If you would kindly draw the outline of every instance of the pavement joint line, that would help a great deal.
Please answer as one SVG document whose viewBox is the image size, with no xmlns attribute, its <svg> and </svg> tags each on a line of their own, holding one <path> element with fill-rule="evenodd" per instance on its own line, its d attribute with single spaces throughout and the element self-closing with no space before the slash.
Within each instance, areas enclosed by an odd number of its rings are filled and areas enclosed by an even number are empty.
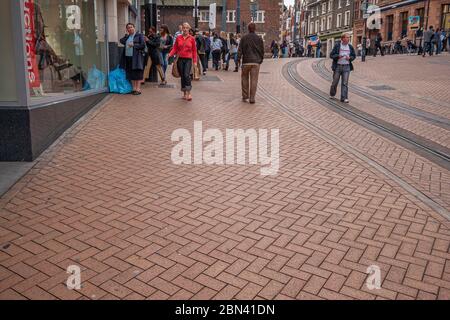
<svg viewBox="0 0 450 320">
<path fill-rule="evenodd" d="M 293 111 L 281 101 L 268 93 L 266 89 L 260 85 L 259 87 L 263 93 L 257 93 L 262 97 L 272 105 L 272 106 L 288 115 L 290 118 L 304 126 L 321 138 L 332 145 L 336 146 L 340 150 L 345 153 L 350 153 L 359 159 L 368 164 L 373 168 L 395 182 L 400 186 L 443 217 L 450 221 L 450 213 L 447 209 L 403 179 L 386 167 L 374 160 L 368 157 L 340 138 L 320 128 L 311 122 L 303 118 Z"/>
</svg>

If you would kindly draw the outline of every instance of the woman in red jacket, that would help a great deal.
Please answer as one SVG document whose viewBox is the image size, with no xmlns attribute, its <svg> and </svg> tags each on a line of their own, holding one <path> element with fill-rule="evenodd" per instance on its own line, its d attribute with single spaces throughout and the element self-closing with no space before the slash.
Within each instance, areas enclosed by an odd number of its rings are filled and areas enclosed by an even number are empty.
<svg viewBox="0 0 450 320">
<path fill-rule="evenodd" d="M 192 101 L 192 97 L 191 92 L 192 88 L 191 77 L 190 78 L 192 66 L 197 64 L 197 51 L 195 38 L 188 33 L 191 27 L 188 23 L 184 23 L 183 28 L 182 35 L 178 36 L 172 49 L 169 55 L 171 57 L 176 55 L 178 58 L 177 67 L 179 71 L 181 78 L 181 89 L 183 93 L 183 99 L 188 101 Z"/>
</svg>

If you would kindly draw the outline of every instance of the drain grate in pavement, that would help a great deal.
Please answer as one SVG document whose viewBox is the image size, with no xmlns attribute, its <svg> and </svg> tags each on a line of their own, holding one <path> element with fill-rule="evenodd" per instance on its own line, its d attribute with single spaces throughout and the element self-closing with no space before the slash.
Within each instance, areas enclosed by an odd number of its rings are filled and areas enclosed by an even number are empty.
<svg viewBox="0 0 450 320">
<path fill-rule="evenodd" d="M 152 88 L 156 88 L 169 89 L 175 89 L 176 87 L 176 85 L 174 84 L 161 85 L 157 84 L 153 84 L 149 85 L 146 85 Z"/>
<path fill-rule="evenodd" d="M 376 86 L 369 86 L 367 87 L 373 90 L 379 91 L 390 90 L 394 90 L 396 89 L 387 85 L 378 85 Z"/>
<path fill-rule="evenodd" d="M 203 81 L 223 81 L 217 76 L 204 76 L 200 79 Z"/>
</svg>

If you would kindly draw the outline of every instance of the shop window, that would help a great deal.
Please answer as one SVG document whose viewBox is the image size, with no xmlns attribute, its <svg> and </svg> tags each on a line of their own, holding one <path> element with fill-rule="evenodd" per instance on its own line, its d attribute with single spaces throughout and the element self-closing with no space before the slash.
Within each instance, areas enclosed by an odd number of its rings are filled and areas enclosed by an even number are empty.
<svg viewBox="0 0 450 320">
<path fill-rule="evenodd" d="M 393 15 L 389 15 L 386 17 L 387 21 L 387 31 L 386 29 L 387 35 L 387 41 L 392 41 L 393 39 L 393 29 L 394 23 L 393 25 L 394 17 Z"/>
<path fill-rule="evenodd" d="M 0 101 L 9 102 L 17 101 L 17 97 L 16 78 L 14 53 L 12 25 L 11 5 L 11 1 L 6 1 L 2 0 L 0 3 L 0 27 L 3 32 L 3 38 L 0 42 L 0 50 L 1 54 L 0 65 Z"/>
<path fill-rule="evenodd" d="M 401 15 L 401 38 L 405 37 L 407 36 L 408 28 L 408 12 L 401 12 L 400 17 Z"/>
<path fill-rule="evenodd" d="M 200 10 L 199 18 L 199 22 L 209 22 L 209 11 L 207 10 Z"/>
<path fill-rule="evenodd" d="M 25 0 L 25 15 L 27 10 L 31 13 L 28 27 L 31 35 L 26 39 L 27 45 L 33 51 L 32 57 L 27 51 L 27 58 L 31 60 L 32 70 L 35 75 L 34 81 L 29 81 L 31 97 L 35 99 L 41 97 L 59 97 L 72 93 L 93 90 L 98 90 L 106 88 L 106 46 L 104 24 L 104 0 Z"/>
</svg>

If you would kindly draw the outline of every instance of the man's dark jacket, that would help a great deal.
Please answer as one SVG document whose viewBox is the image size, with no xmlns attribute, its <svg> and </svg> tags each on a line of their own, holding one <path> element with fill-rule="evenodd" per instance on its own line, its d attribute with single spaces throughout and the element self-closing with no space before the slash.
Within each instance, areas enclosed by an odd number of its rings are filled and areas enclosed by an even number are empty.
<svg viewBox="0 0 450 320">
<path fill-rule="evenodd" d="M 238 61 L 242 60 L 242 64 L 253 63 L 262 64 L 264 57 L 264 43 L 261 37 L 256 34 L 252 32 L 253 33 L 249 33 L 242 37 L 239 47 L 238 52 Z"/>
<path fill-rule="evenodd" d="M 149 35 L 147 36 L 148 40 L 146 43 L 148 49 L 148 53 L 153 65 L 160 65 L 162 64 L 160 52 L 161 37 L 159 35 L 155 34 L 153 35 Z"/>
<path fill-rule="evenodd" d="M 333 59 L 332 68 L 332 69 L 334 72 L 337 68 L 339 58 L 340 48 L 341 43 L 339 42 L 337 43 L 336 43 L 330 55 L 330 58 Z M 350 66 L 350 70 L 352 71 L 354 70 L 352 62 L 353 61 L 356 59 L 356 54 L 354 49 L 352 45 L 349 42 L 350 54 L 350 58 L 349 62 Z"/>
</svg>

